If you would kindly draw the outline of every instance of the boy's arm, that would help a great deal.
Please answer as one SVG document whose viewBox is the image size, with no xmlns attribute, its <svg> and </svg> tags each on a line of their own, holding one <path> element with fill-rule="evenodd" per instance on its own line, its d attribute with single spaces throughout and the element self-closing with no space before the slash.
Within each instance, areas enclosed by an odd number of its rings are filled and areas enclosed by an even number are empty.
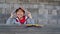
<svg viewBox="0 0 60 34">
<path fill-rule="evenodd" d="M 27 19 L 27 24 L 35 24 L 34 19 L 30 18 Z"/>
<path fill-rule="evenodd" d="M 14 23 L 13 18 L 8 18 L 7 22 L 5 23 L 8 24 L 13 24 Z"/>
</svg>

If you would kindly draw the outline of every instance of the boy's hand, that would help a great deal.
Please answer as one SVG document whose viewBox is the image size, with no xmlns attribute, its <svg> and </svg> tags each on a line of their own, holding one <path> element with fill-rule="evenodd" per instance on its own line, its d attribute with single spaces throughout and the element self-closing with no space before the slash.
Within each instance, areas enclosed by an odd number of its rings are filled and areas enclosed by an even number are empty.
<svg viewBox="0 0 60 34">
<path fill-rule="evenodd" d="M 29 14 L 27 16 L 32 19 L 31 13 L 30 12 L 26 12 Z"/>
<path fill-rule="evenodd" d="M 12 12 L 10 18 L 13 18 L 15 14 L 13 13 L 15 12 Z"/>
</svg>

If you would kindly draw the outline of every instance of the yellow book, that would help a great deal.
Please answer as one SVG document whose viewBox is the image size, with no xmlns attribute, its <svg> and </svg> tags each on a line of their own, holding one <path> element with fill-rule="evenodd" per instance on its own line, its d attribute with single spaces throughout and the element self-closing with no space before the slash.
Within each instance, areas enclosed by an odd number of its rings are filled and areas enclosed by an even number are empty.
<svg viewBox="0 0 60 34">
<path fill-rule="evenodd" d="M 35 24 L 26 24 L 26 26 L 34 26 L 38 27 L 39 26 L 43 27 L 45 25 Z"/>
</svg>

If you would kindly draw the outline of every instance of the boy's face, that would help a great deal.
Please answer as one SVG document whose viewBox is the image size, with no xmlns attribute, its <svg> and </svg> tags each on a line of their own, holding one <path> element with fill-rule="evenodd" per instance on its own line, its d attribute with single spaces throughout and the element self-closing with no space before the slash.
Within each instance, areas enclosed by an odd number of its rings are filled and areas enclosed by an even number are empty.
<svg viewBox="0 0 60 34">
<path fill-rule="evenodd" d="M 22 18 L 24 15 L 23 11 L 22 10 L 18 10 L 18 12 L 16 14 L 18 18 Z"/>
</svg>

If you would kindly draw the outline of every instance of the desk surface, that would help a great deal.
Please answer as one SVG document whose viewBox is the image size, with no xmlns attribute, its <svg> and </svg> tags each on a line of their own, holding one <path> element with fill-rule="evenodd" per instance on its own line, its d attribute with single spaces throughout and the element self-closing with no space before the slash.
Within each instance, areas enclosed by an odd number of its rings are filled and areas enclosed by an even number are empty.
<svg viewBox="0 0 60 34">
<path fill-rule="evenodd" d="M 32 33 L 36 34 L 38 33 L 38 34 L 42 33 L 40 34 L 60 34 L 60 25 L 45 25 L 45 26 L 41 28 L 31 27 L 26 28 L 25 26 L 21 26 L 21 27 L 17 25 L 8 25 L 4 24 L 2 25 L 1 23 L 0 28 L 0 33 L 4 34 L 2 33 L 6 34 L 4 33 L 8 33 L 13 34 L 11 33 L 16 34 L 21 34 L 19 33 L 24 34 L 30 33 L 28 34 L 34 34 Z"/>
</svg>

